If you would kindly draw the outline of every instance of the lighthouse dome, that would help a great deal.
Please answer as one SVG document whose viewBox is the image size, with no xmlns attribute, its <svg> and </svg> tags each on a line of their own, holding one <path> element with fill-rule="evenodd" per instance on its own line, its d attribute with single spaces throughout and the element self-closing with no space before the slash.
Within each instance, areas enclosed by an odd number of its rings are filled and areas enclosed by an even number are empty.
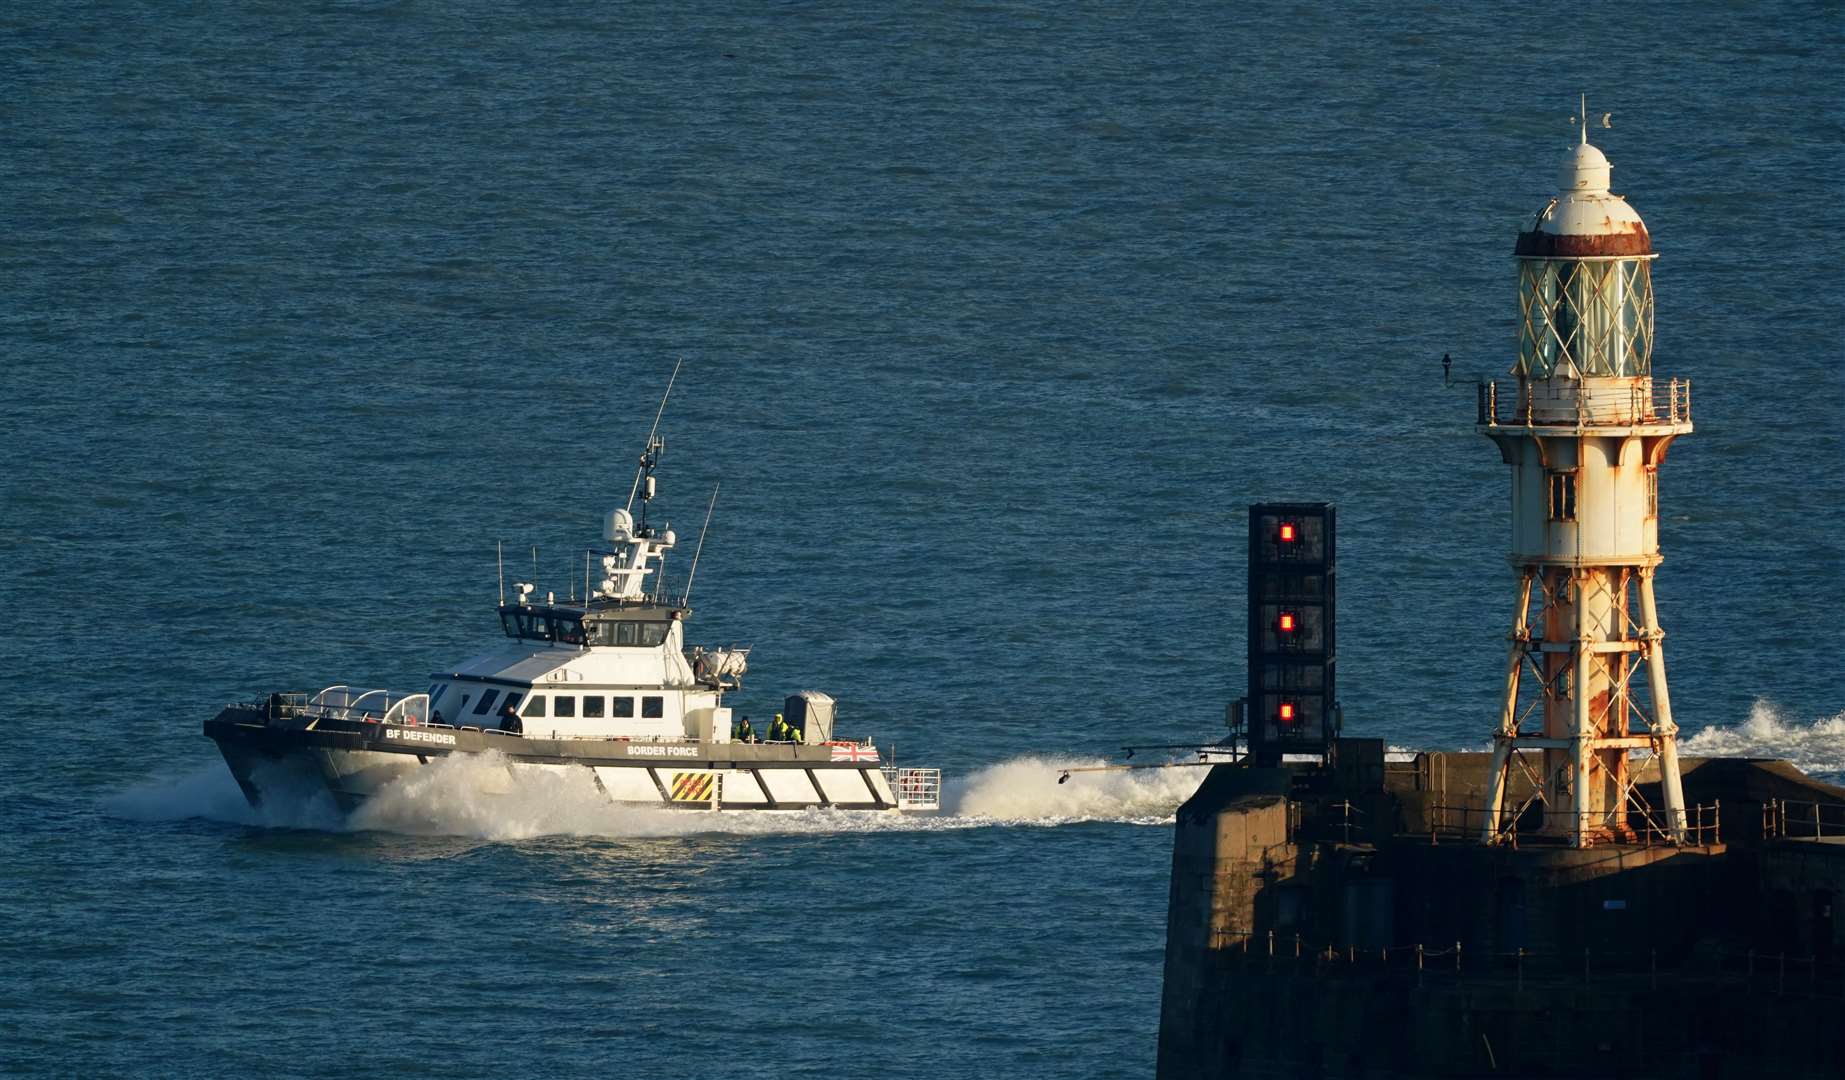
<svg viewBox="0 0 1845 1080">
<path fill-rule="evenodd" d="M 1560 194 L 1542 208 L 1518 238 L 1515 254 L 1522 256 L 1561 258 L 1652 255 L 1649 233 L 1639 215 L 1622 196 L 1609 192 L 1611 167 L 1604 153 L 1584 140 L 1570 149 L 1559 169 Z"/>
</svg>

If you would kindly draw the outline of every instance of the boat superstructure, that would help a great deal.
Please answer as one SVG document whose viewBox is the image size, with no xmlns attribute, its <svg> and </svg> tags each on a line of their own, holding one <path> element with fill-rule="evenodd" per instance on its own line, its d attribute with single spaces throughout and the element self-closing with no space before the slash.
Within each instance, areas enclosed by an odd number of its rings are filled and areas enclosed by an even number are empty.
<svg viewBox="0 0 1845 1080">
<path fill-rule="evenodd" d="M 506 640 L 449 670 L 436 673 L 423 694 L 333 685 L 313 694 L 274 693 L 260 701 L 229 705 L 205 724 L 249 801 L 258 803 L 267 785 L 317 780 L 348 810 L 395 780 L 450 755 L 498 753 L 510 769 L 588 769 L 599 789 L 615 802 L 682 808 L 741 810 L 834 809 L 880 811 L 938 810 L 941 774 L 934 768 L 897 768 L 872 741 L 846 739 L 834 730 L 835 701 L 824 693 L 805 691 L 787 697 L 776 723 L 751 725 L 733 716 L 724 695 L 739 688 L 747 669 L 748 648 L 688 646 L 685 636 L 696 557 L 683 593 L 669 598 L 662 577 L 664 557 L 679 542 L 672 530 L 657 531 L 647 519 L 656 490 L 654 473 L 664 449 L 656 415 L 626 506 L 609 513 L 600 546 L 586 553 L 583 599 L 535 601 L 533 583 L 516 583 L 510 601 L 503 591 L 497 611 Z M 601 582 L 587 580 L 599 561 Z"/>
</svg>

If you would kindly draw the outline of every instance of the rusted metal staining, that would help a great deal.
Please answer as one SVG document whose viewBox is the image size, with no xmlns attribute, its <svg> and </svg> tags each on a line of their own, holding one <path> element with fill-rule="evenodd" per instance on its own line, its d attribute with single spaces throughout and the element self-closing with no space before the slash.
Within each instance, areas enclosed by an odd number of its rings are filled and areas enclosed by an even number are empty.
<svg viewBox="0 0 1845 1080">
<path fill-rule="evenodd" d="M 1643 256 L 1653 254 L 1650 237 L 1643 223 L 1638 221 L 1614 221 L 1611 217 L 1605 219 L 1609 232 L 1592 234 L 1558 234 L 1536 229 L 1521 233 L 1517 239 L 1514 254 L 1519 257 L 1544 258 L 1578 258 Z"/>
</svg>

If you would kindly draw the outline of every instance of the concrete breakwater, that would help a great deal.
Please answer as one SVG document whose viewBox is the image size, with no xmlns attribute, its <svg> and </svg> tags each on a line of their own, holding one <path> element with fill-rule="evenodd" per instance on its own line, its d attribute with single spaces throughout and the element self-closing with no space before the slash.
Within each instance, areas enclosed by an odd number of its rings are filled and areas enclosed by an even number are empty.
<svg viewBox="0 0 1845 1080">
<path fill-rule="evenodd" d="M 1772 1070 L 1782 1076 L 1838 1076 L 1845 1070 L 1845 975 L 1834 905 L 1845 892 L 1845 789 L 1811 779 L 1784 762 L 1688 758 L 1682 763 L 1687 804 L 1700 808 L 1683 843 L 1664 843 L 1644 828 L 1619 841 L 1583 848 L 1551 844 L 1533 830 L 1512 845 L 1477 842 L 1488 755 L 1430 753 L 1386 764 L 1381 742 L 1340 739 L 1328 765 L 1218 766 L 1176 816 L 1158 1067 L 1161 1078 L 1495 1076 L 1723 1077 Z"/>
</svg>

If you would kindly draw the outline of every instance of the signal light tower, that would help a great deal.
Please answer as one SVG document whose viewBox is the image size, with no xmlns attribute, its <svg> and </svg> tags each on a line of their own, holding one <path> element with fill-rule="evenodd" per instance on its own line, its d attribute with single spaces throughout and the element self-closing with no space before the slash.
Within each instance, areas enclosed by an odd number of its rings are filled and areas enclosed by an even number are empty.
<svg viewBox="0 0 1845 1080">
<path fill-rule="evenodd" d="M 1561 169 L 1561 190 L 1518 237 L 1520 336 L 1511 394 L 1494 382 L 1480 386 L 1477 430 L 1495 443 L 1512 471 L 1512 562 L 1519 582 L 1488 789 L 1483 842 L 1498 843 L 1532 805 L 1506 807 L 1508 770 L 1523 770 L 1543 808 L 1541 833 L 1578 847 L 1632 839 L 1639 828 L 1682 841 L 1686 822 L 1654 588 L 1659 563 L 1657 473 L 1673 440 L 1692 431 L 1689 381 L 1656 382 L 1652 369 L 1654 303 L 1650 268 L 1655 256 L 1645 224 L 1621 196 L 1609 192 L 1610 163 L 1587 139 L 1587 121 Z M 1644 749 L 1656 756 L 1663 807 L 1656 811 L 1639 800 L 1631 754 Z"/>
</svg>

